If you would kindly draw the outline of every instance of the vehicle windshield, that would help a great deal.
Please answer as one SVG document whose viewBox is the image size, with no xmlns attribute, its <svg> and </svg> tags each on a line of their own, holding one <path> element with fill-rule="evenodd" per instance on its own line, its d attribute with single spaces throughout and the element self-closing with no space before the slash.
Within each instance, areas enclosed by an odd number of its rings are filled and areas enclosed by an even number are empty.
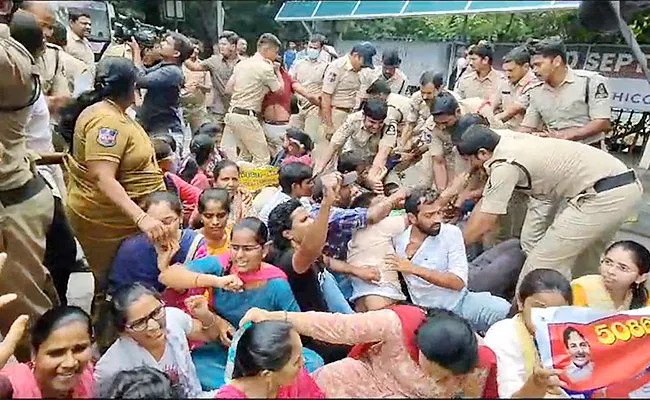
<svg viewBox="0 0 650 400">
<path fill-rule="evenodd" d="M 111 39 L 111 27 L 107 2 L 103 1 L 52 1 L 56 7 L 57 13 L 57 18 L 67 26 L 68 24 L 68 9 L 78 9 L 86 12 L 90 15 L 92 22 L 91 34 L 88 39 L 92 42 L 109 42 Z"/>
</svg>

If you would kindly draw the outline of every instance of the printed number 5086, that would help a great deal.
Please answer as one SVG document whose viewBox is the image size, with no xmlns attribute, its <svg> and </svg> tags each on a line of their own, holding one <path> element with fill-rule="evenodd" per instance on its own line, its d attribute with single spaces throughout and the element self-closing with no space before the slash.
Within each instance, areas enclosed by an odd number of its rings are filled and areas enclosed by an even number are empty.
<svg viewBox="0 0 650 400">
<path fill-rule="evenodd" d="M 639 320 L 628 320 L 624 322 L 616 322 L 609 324 L 601 324 L 594 327 L 598 340 L 603 344 L 608 345 L 612 345 L 618 340 L 626 342 L 633 338 L 640 338 L 646 335 L 650 335 L 650 318 L 646 317 L 643 317 Z"/>
</svg>

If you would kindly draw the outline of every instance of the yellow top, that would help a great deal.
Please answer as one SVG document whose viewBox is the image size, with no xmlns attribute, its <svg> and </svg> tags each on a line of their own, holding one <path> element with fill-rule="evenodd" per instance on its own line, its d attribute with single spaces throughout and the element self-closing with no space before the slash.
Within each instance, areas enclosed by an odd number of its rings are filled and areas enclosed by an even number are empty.
<svg viewBox="0 0 650 400">
<path fill-rule="evenodd" d="M 630 309 L 630 305 L 632 298 L 632 294 L 630 290 L 623 305 L 617 308 L 614 303 L 604 285 L 602 276 L 598 275 L 588 275 L 575 279 L 571 283 L 573 294 L 573 306 L 594 308 L 613 312 L 618 311 L 625 311 Z M 645 305 L 650 306 L 650 298 Z"/>
</svg>

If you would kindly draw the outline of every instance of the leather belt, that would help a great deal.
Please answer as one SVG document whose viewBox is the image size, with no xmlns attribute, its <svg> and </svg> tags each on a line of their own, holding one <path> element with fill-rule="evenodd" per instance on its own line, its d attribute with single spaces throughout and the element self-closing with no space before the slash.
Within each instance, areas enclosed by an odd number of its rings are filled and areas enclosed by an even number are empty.
<svg viewBox="0 0 650 400">
<path fill-rule="evenodd" d="M 23 202 L 33 197 L 41 191 L 46 185 L 45 180 L 40 175 L 36 175 L 21 187 L 4 191 L 0 191 L 0 203 L 5 207 L 9 207 Z"/>
<path fill-rule="evenodd" d="M 260 113 L 253 110 L 245 109 L 237 107 L 230 108 L 230 112 L 235 114 L 252 116 L 253 117 L 258 118 L 260 117 Z"/>
<path fill-rule="evenodd" d="M 334 109 L 348 113 L 349 113 L 353 111 L 353 108 L 352 107 L 348 108 L 339 107 L 333 106 Z"/>
<path fill-rule="evenodd" d="M 636 176 L 634 171 L 632 170 L 619 174 L 614 176 L 601 179 L 594 184 L 594 189 L 596 193 L 600 193 L 630 184 L 636 182 Z"/>
</svg>

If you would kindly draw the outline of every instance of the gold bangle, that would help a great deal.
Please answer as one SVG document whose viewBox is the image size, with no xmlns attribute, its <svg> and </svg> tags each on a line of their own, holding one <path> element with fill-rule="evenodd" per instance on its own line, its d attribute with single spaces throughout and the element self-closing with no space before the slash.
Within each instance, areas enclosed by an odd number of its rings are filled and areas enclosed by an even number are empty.
<svg viewBox="0 0 650 400">
<path fill-rule="evenodd" d="M 147 213 L 143 211 L 136 219 L 135 222 L 136 226 L 137 226 L 146 218 L 148 214 Z"/>
</svg>

